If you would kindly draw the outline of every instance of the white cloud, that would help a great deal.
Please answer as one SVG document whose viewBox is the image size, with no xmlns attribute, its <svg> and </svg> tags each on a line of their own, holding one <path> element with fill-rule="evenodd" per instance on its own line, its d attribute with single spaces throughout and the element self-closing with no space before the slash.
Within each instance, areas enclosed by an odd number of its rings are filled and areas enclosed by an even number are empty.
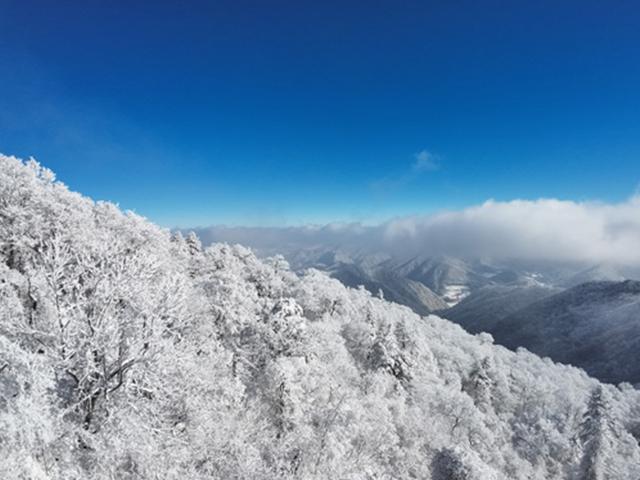
<svg viewBox="0 0 640 480">
<path fill-rule="evenodd" d="M 426 150 L 422 150 L 414 155 L 415 161 L 412 168 L 415 172 L 419 172 L 432 171 L 439 169 L 439 163 L 437 157 L 433 154 Z"/>
<path fill-rule="evenodd" d="M 198 232 L 208 241 L 235 241 L 273 252 L 297 247 L 306 248 L 317 246 L 355 248 L 360 250 L 381 251 L 399 255 L 449 255 L 462 257 L 564 262 L 577 262 L 589 264 L 607 263 L 640 268 L 640 196 L 636 195 L 625 202 L 615 204 L 598 202 L 578 202 L 553 199 L 517 200 L 506 202 L 488 201 L 482 204 L 457 211 L 444 212 L 434 215 L 397 218 L 376 226 L 357 224 L 334 224 L 323 227 L 251 228 L 236 228 L 214 227 Z"/>
</svg>

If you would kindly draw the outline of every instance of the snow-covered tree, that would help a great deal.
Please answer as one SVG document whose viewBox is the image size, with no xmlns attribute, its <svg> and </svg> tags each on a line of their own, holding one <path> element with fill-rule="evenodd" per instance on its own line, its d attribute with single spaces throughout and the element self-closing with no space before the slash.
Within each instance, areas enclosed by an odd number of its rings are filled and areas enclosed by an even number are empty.
<svg viewBox="0 0 640 480">
<path fill-rule="evenodd" d="M 579 469 L 578 478 L 586 480 L 599 480 L 613 478 L 621 479 L 634 478 L 629 472 L 629 466 L 631 462 L 637 462 L 638 456 L 634 454 L 634 447 L 629 445 L 632 441 L 629 434 L 625 431 L 616 416 L 610 393 L 601 385 L 597 385 L 592 390 L 579 428 L 578 439 L 582 449 L 582 457 Z M 637 469 L 635 475 L 639 474 Z"/>
<path fill-rule="evenodd" d="M 463 385 L 463 390 L 470 395 L 478 407 L 484 411 L 488 409 L 492 408 L 493 400 L 494 381 L 491 375 L 492 366 L 489 357 L 485 357 L 479 362 L 470 373 L 468 378 Z"/>
</svg>

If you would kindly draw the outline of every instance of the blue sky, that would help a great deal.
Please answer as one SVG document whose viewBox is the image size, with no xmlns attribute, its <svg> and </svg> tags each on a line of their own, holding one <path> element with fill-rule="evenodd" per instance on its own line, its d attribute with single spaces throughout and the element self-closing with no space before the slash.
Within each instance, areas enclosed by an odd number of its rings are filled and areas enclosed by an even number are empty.
<svg viewBox="0 0 640 480">
<path fill-rule="evenodd" d="M 72 188 L 94 198 L 112 200 L 166 226 L 225 224 L 270 225 L 355 221 L 375 222 L 395 216 L 457 209 L 493 198 L 499 200 L 549 198 L 619 202 L 636 192 L 640 179 L 640 6 L 633 1 L 500 1 L 247 2 L 242 0 L 197 2 L 32 2 L 0 0 L 0 152 L 39 159 Z"/>
</svg>

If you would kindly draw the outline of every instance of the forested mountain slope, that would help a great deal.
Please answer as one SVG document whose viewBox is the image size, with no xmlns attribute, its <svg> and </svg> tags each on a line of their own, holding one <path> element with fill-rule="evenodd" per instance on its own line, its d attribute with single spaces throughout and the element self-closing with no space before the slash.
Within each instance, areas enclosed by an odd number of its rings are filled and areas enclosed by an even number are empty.
<svg viewBox="0 0 640 480">
<path fill-rule="evenodd" d="M 441 316 L 457 323 L 471 333 L 487 332 L 491 333 L 496 326 L 501 320 L 539 300 L 560 292 L 560 289 L 537 285 L 489 285 L 476 290 L 453 307 L 437 312 Z"/>
<path fill-rule="evenodd" d="M 602 281 L 585 283 L 535 302 L 506 316 L 501 321 L 487 329 L 501 344 L 514 348 L 522 346 L 540 355 L 548 356 L 557 361 L 578 366 L 603 381 L 614 383 L 625 381 L 640 385 L 640 281 L 626 280 L 621 282 Z"/>
<path fill-rule="evenodd" d="M 383 269 L 365 269 L 360 265 L 352 263 L 343 263 L 332 267 L 326 272 L 347 286 L 356 288 L 362 285 L 370 292 L 378 295 L 382 294 L 386 299 L 409 307 L 419 314 L 425 315 L 434 311 L 444 309 L 447 305 L 445 301 L 422 283 L 397 275 L 391 271 Z"/>
<path fill-rule="evenodd" d="M 38 164 L 0 156 L 0 478 L 13 479 L 437 479 L 637 479 L 640 475 L 640 394 L 631 388 L 602 385 L 579 370 L 493 345 L 489 335 L 470 336 L 457 325 L 433 316 L 420 317 L 407 308 L 376 298 L 363 289 L 351 289 L 315 270 L 295 276 L 280 257 L 261 262 L 244 247 L 216 244 L 202 251 L 196 237 L 173 236 L 135 215 L 68 191 Z"/>
</svg>

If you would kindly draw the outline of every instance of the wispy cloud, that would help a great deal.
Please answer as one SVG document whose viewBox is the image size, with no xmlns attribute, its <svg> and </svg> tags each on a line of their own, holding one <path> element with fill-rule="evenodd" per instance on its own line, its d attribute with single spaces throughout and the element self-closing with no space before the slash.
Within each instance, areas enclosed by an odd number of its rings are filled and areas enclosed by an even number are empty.
<svg viewBox="0 0 640 480">
<path fill-rule="evenodd" d="M 425 173 L 435 171 L 440 168 L 440 162 L 438 156 L 424 149 L 413 155 L 413 162 L 407 166 L 404 172 L 398 174 L 380 178 L 371 182 L 371 188 L 376 191 L 381 192 L 386 192 L 398 189 L 416 180 Z"/>
<path fill-rule="evenodd" d="M 437 156 L 426 150 L 422 150 L 414 155 L 415 161 L 412 167 L 414 172 L 425 172 L 438 170 L 440 166 Z"/>
</svg>

